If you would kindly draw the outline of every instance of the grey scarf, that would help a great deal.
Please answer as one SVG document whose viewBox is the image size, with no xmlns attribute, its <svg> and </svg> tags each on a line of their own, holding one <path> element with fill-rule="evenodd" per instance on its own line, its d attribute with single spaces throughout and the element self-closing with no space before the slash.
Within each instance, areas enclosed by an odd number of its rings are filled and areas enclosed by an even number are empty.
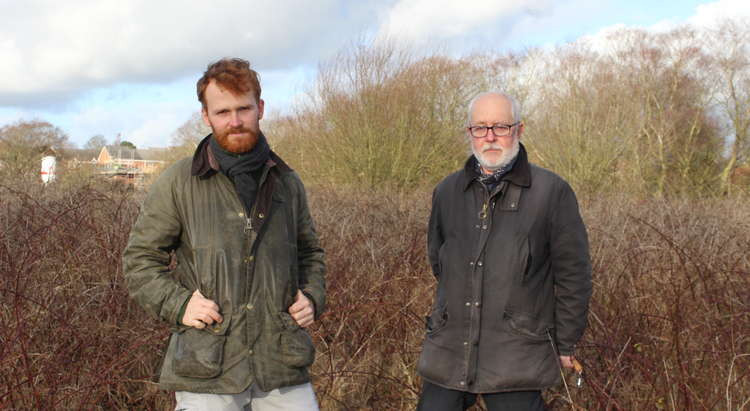
<svg viewBox="0 0 750 411">
<path fill-rule="evenodd" d="M 264 135 L 260 132 L 257 144 L 249 152 L 237 154 L 228 151 L 221 147 L 213 135 L 210 137 L 210 146 L 215 157 L 219 164 L 221 171 L 230 178 L 234 184 L 235 188 L 247 211 L 249 213 L 253 206 L 258 188 L 258 182 L 264 165 L 270 157 L 270 148 Z"/>
</svg>

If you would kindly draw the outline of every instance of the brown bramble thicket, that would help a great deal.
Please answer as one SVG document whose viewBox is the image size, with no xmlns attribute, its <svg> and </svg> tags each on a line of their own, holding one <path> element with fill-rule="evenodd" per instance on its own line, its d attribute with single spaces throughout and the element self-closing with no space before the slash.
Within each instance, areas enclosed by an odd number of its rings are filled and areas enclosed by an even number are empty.
<svg viewBox="0 0 750 411">
<path fill-rule="evenodd" d="M 588 329 L 577 353 L 585 368 L 584 388 L 570 388 L 570 396 L 577 406 L 589 409 L 738 409 L 750 399 L 750 238 L 750 206 L 743 200 L 640 200 L 611 196 L 580 200 L 590 235 L 595 284 Z M 146 314 L 127 297 L 119 260 L 137 211 L 139 193 L 115 183 L 90 180 L 78 185 L 2 184 L 0 190 L 0 302 L 0 409 L 168 409 L 174 399 L 154 385 L 169 330 Z M 311 329 L 319 352 L 312 370 L 315 388 L 323 410 L 406 410 L 414 408 L 420 385 L 415 368 L 434 285 L 426 260 L 425 232 L 430 192 L 420 191 L 405 195 L 317 186 L 310 188 L 310 202 L 327 255 L 329 305 L 327 313 Z M 568 409 L 568 395 L 562 386 L 545 393 L 553 409 Z"/>
</svg>

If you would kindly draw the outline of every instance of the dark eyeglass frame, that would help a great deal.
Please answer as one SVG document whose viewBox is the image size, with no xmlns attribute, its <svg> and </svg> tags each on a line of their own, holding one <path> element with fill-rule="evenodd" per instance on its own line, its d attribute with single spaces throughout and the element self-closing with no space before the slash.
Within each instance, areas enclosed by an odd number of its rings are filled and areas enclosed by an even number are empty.
<svg viewBox="0 0 750 411">
<path fill-rule="evenodd" d="M 489 130 L 492 129 L 492 132 L 495 137 L 503 137 L 511 134 L 512 128 L 522 123 L 519 121 L 512 124 L 496 124 L 492 126 L 471 126 L 467 127 L 467 130 L 472 137 L 478 139 L 487 137 Z"/>
</svg>

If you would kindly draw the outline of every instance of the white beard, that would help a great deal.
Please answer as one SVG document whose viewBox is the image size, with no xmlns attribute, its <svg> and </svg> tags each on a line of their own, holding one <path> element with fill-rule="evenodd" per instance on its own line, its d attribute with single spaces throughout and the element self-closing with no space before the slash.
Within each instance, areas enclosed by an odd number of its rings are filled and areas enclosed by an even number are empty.
<svg viewBox="0 0 750 411">
<path fill-rule="evenodd" d="M 475 146 L 471 144 L 472 152 L 479 163 L 484 169 L 491 171 L 497 170 L 508 165 L 518 153 L 520 149 L 519 139 L 515 137 L 510 150 L 505 150 L 497 144 L 487 144 L 482 147 L 482 151 L 490 148 L 502 150 L 501 156 L 496 161 L 491 161 L 485 158 L 482 153 L 478 152 L 474 147 Z"/>
</svg>

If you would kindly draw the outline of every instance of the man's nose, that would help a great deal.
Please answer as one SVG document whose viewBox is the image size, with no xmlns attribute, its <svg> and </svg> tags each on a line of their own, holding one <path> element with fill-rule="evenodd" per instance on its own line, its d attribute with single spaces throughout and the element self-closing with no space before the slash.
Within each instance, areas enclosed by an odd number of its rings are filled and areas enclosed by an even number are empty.
<svg viewBox="0 0 750 411">
<path fill-rule="evenodd" d="M 488 129 L 487 131 L 487 135 L 485 137 L 485 141 L 493 142 L 494 141 L 498 139 L 498 138 L 494 133 L 492 129 Z"/>
<path fill-rule="evenodd" d="M 230 126 L 233 127 L 238 127 L 242 125 L 242 121 L 240 117 L 238 112 L 233 112 L 231 113 L 230 122 Z"/>
</svg>

